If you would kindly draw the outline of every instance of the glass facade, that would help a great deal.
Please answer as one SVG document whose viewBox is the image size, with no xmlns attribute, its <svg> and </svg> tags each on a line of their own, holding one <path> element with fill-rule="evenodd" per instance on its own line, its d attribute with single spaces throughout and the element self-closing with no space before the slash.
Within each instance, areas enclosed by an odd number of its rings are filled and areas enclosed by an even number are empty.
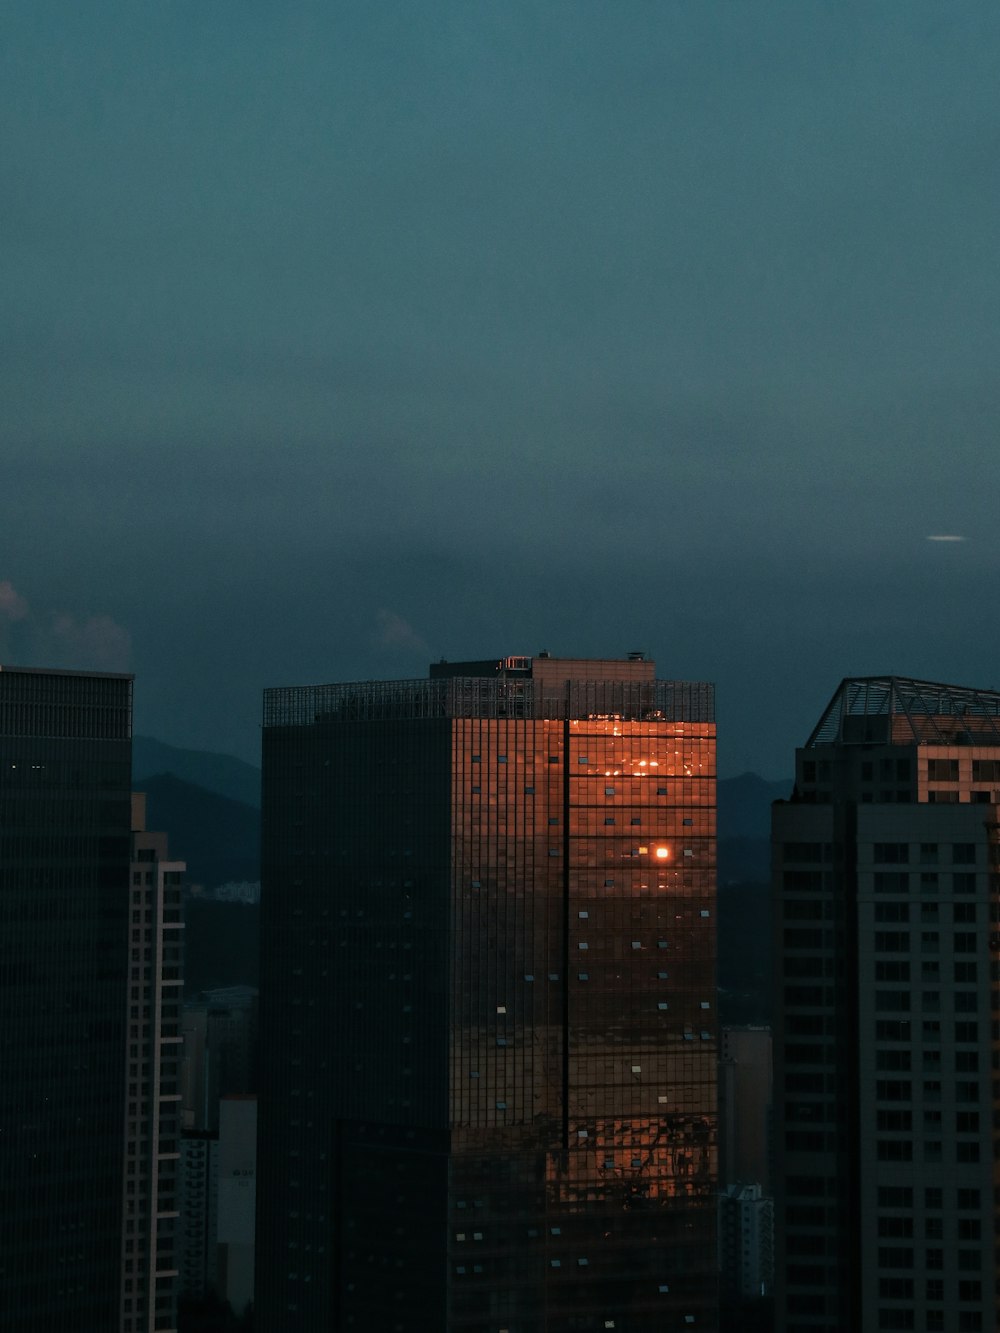
<svg viewBox="0 0 1000 1333">
<path fill-rule="evenodd" d="M 653 681 L 651 663 L 512 659 L 518 665 L 462 664 L 433 680 L 274 693 L 265 711 L 261 1129 L 257 1308 L 263 1329 L 348 1329 L 531 1333 L 715 1327 L 715 744 L 710 689 Z"/>
<path fill-rule="evenodd" d="M 130 838 L 131 678 L 0 669 L 0 1010 L 5 1020 L 0 1052 L 0 1326 L 15 1333 L 56 1329 L 84 1333 L 118 1327 L 120 1285 L 123 1121 L 126 1099 L 125 1058 Z"/>
</svg>

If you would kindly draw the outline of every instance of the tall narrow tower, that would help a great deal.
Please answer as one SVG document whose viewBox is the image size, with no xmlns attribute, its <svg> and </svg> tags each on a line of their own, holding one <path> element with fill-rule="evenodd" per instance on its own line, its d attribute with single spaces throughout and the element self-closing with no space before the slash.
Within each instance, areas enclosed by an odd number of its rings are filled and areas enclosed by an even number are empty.
<svg viewBox="0 0 1000 1333">
<path fill-rule="evenodd" d="M 653 663 L 636 654 L 623 662 L 520 658 L 432 666 L 429 679 L 269 690 L 265 696 L 257 1315 L 263 1333 L 363 1329 L 370 1333 L 545 1333 L 613 1329 L 635 1333 L 716 1326 L 715 733 L 712 687 L 656 680 Z"/>
<path fill-rule="evenodd" d="M 797 759 L 793 800 L 775 804 L 773 819 L 778 980 L 775 1060 L 778 1329 L 785 1333 L 864 1333 L 897 1329 L 936 1333 L 965 1333 L 996 1328 L 997 1123 L 1000 1117 L 997 999 L 1000 827 L 1000 694 L 896 677 L 844 679 Z"/>
<path fill-rule="evenodd" d="M 121 1333 L 173 1333 L 177 1325 L 179 1208 L 181 1007 L 183 987 L 181 886 L 186 864 L 170 858 L 166 833 L 147 831 L 145 794 L 132 793 L 132 854 L 130 898 L 129 993 L 125 1158 Z"/>
<path fill-rule="evenodd" d="M 0 1007 L 4 1032 L 0 1047 L 0 1325 L 13 1333 L 50 1329 L 88 1333 L 118 1327 L 121 1249 L 123 1125 L 126 1103 L 125 1025 L 127 1013 L 132 677 L 0 668 Z"/>
</svg>

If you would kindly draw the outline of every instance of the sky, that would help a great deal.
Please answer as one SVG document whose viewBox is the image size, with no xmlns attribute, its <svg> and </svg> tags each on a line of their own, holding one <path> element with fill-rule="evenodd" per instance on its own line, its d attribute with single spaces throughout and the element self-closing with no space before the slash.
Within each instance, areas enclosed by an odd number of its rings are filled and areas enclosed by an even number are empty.
<svg viewBox="0 0 1000 1333">
<path fill-rule="evenodd" d="M 295 0 L 6 1 L 0 37 L 0 662 L 135 672 L 136 730 L 168 742 L 258 758 L 260 693 L 265 685 L 424 675 L 428 661 L 522 654 L 617 656 L 642 648 L 666 677 L 716 682 L 721 772 L 783 776 L 842 676 L 891 672 L 984 687 L 1000 686 L 996 621 L 1000 293 L 1000 8 L 991 0 Z"/>
</svg>

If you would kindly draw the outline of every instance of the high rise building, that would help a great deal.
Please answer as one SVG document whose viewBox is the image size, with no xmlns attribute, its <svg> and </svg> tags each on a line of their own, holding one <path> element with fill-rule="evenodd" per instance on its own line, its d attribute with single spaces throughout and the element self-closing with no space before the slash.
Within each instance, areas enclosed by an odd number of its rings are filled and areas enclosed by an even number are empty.
<svg viewBox="0 0 1000 1333">
<path fill-rule="evenodd" d="M 773 821 L 778 980 L 775 1058 L 778 1327 L 784 1333 L 866 1333 L 893 1328 L 931 1333 L 970 1333 L 996 1327 L 996 1181 L 1000 1167 L 993 1132 L 1000 1115 L 997 936 L 1000 775 L 1000 694 L 894 677 L 844 680 L 797 758 L 793 800 L 775 803 Z"/>
<path fill-rule="evenodd" d="M 4 1020 L 0 1054 L 0 1325 L 12 1333 L 57 1329 L 64 1333 L 116 1329 L 119 1322 L 128 985 L 132 677 L 0 667 L 0 1011 Z"/>
<path fill-rule="evenodd" d="M 256 1088 L 257 992 L 255 987 L 240 985 L 206 990 L 184 1005 L 182 1017 L 183 1052 L 182 1071 L 182 1126 L 184 1130 L 218 1130 L 220 1101 L 223 1097 L 254 1092 Z"/>
<path fill-rule="evenodd" d="M 747 1321 L 746 1313 L 751 1307 L 747 1303 L 768 1296 L 772 1290 L 774 1273 L 773 1250 L 773 1200 L 763 1195 L 761 1185 L 754 1183 L 734 1183 L 726 1187 L 720 1195 L 720 1265 L 723 1299 L 727 1307 L 739 1311 L 740 1322 L 736 1327 L 745 1327 Z"/>
<path fill-rule="evenodd" d="M 219 1137 L 217 1128 L 213 1130 L 188 1130 L 182 1135 L 179 1183 L 180 1211 L 180 1230 L 177 1249 L 178 1256 L 180 1297 L 197 1304 L 218 1293 L 219 1282 L 218 1243 L 218 1167 Z"/>
<path fill-rule="evenodd" d="M 260 1144 L 258 1163 L 257 1320 L 262 1333 L 363 1329 L 368 1333 L 568 1333 L 572 1329 L 630 1333 L 716 1327 L 715 726 L 712 687 L 657 680 L 650 660 L 559 660 L 544 655 L 433 666 L 429 679 L 269 690 L 264 713 Z"/>
<path fill-rule="evenodd" d="M 220 1105 L 218 1140 L 217 1198 L 217 1254 L 218 1294 L 237 1316 L 243 1316 L 253 1304 L 254 1291 L 257 1101 L 251 1093 L 223 1096 Z"/>
<path fill-rule="evenodd" d="M 133 792 L 130 910 L 128 1041 L 123 1200 L 121 1333 L 173 1333 L 177 1325 L 178 1265 L 178 1179 L 180 1155 L 180 1086 L 182 974 L 182 883 L 186 863 L 170 858 L 166 833 L 146 831 L 146 795 Z"/>
<path fill-rule="evenodd" d="M 773 1090 L 772 1067 L 772 1032 L 768 1026 L 723 1026 L 721 1033 L 721 1053 L 719 1077 L 720 1105 L 720 1178 L 723 1184 L 758 1183 L 765 1198 L 771 1193 L 772 1115 Z"/>
</svg>

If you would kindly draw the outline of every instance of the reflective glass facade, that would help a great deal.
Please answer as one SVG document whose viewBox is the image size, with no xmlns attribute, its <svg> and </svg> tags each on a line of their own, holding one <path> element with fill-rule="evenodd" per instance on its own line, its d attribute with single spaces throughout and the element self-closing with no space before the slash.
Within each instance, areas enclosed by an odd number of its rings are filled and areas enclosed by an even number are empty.
<svg viewBox="0 0 1000 1333">
<path fill-rule="evenodd" d="M 5 669 L 0 669 L 0 1006 L 4 1032 L 0 1047 L 0 1327 L 13 1333 L 112 1330 L 119 1325 L 123 1120 L 126 1100 L 125 1057 L 130 838 L 131 678 Z"/>
<path fill-rule="evenodd" d="M 514 659 L 515 664 L 462 664 L 429 681 L 271 693 L 265 711 L 261 1150 L 258 1237 L 258 1316 L 265 1330 L 359 1329 L 478 1333 L 715 1328 L 715 742 L 710 689 L 654 681 L 652 663 Z"/>
</svg>

